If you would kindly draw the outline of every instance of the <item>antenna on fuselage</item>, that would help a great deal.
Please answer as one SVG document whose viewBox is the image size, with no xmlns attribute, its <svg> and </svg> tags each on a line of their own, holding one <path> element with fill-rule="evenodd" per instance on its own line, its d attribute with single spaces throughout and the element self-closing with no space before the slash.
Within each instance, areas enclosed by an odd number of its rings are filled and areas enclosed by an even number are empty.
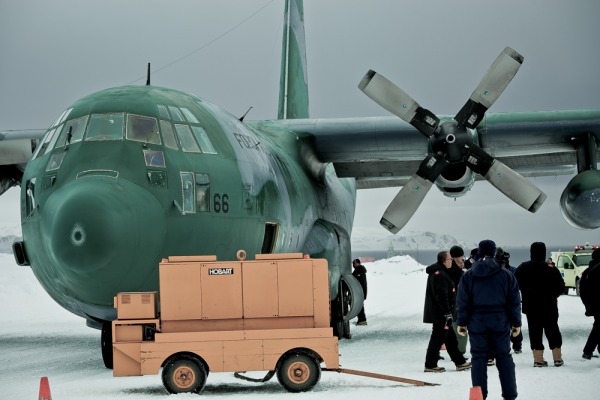
<svg viewBox="0 0 600 400">
<path fill-rule="evenodd" d="M 147 66 L 147 76 L 146 85 L 149 86 L 150 86 L 150 63 L 148 63 Z"/>
<path fill-rule="evenodd" d="M 239 119 L 239 121 L 243 121 L 246 116 L 253 107 L 251 105 L 250 107 Z"/>
</svg>

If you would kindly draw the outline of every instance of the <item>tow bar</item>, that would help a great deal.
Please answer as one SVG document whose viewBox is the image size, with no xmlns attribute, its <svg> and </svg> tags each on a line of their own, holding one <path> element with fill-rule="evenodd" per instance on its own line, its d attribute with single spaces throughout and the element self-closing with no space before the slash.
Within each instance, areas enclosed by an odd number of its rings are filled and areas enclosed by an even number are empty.
<svg viewBox="0 0 600 400">
<path fill-rule="evenodd" d="M 345 368 L 331 369 L 324 368 L 321 370 L 326 371 L 335 372 L 368 377 L 378 379 L 388 380 L 398 382 L 410 384 L 418 386 L 438 386 L 439 384 L 410 379 L 399 377 L 381 374 L 363 371 L 348 369 Z"/>
</svg>

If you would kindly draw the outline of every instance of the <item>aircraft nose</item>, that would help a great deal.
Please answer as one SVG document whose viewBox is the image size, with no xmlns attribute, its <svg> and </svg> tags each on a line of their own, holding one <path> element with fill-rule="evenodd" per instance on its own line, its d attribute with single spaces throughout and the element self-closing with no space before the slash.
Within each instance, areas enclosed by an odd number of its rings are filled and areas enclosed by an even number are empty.
<svg viewBox="0 0 600 400">
<path fill-rule="evenodd" d="M 144 189 L 126 180 L 103 177 L 87 177 L 67 184 L 49 197 L 43 210 L 42 230 L 46 246 L 63 284 L 77 299 L 88 304 L 111 305 L 113 297 L 118 291 L 129 291 L 150 290 L 147 285 L 157 286 L 157 269 L 165 233 L 165 221 L 161 206 L 157 199 Z"/>
</svg>

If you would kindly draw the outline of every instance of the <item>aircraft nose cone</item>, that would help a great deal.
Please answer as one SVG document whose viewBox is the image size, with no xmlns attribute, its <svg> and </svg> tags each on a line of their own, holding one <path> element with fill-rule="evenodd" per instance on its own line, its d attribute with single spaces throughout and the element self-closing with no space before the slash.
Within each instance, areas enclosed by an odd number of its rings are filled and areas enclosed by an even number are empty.
<svg viewBox="0 0 600 400">
<path fill-rule="evenodd" d="M 120 291 L 150 290 L 146 286 L 156 273 L 165 232 L 164 216 L 160 204 L 155 197 L 139 186 L 128 181 L 102 177 L 87 177 L 66 185 L 49 197 L 43 210 L 42 229 L 47 247 L 64 285 L 77 299 L 89 304 L 110 305 L 115 294 Z"/>
</svg>

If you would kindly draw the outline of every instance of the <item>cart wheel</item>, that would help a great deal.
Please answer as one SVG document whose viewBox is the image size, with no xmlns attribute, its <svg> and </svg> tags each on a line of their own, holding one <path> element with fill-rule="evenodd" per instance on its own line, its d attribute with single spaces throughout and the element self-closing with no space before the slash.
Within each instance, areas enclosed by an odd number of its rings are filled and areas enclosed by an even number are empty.
<svg viewBox="0 0 600 400">
<path fill-rule="evenodd" d="M 181 355 L 173 358 L 167 362 L 163 369 L 162 376 L 163 383 L 169 393 L 175 394 L 178 393 L 199 393 L 204 388 L 207 377 L 207 373 L 205 367 L 197 358 L 187 355 Z"/>
<path fill-rule="evenodd" d="M 291 353 L 284 358 L 277 371 L 278 380 L 283 387 L 290 392 L 302 392 L 311 390 L 319 381 L 321 372 L 320 366 L 314 357 L 300 353 Z"/>
</svg>

